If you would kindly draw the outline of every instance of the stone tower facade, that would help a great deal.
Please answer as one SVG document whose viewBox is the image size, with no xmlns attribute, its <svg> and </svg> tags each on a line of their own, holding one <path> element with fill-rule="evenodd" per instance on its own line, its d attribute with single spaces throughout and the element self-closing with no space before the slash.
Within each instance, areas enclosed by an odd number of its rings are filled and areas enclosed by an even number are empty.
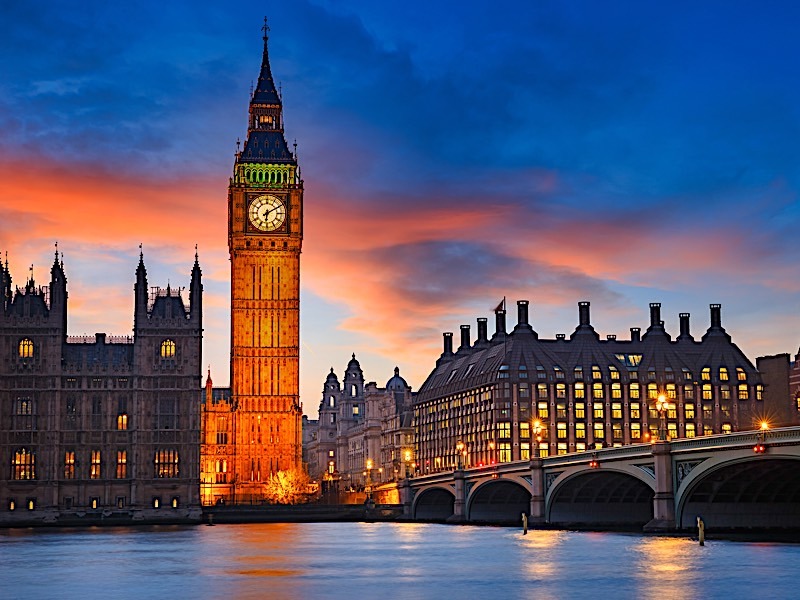
<svg viewBox="0 0 800 600">
<path fill-rule="evenodd" d="M 295 154 L 289 150 L 284 136 L 282 102 L 273 80 L 268 53 L 268 29 L 265 22 L 263 58 L 257 85 L 250 99 L 248 133 L 243 149 L 237 153 L 228 196 L 228 234 L 231 265 L 231 402 L 234 413 L 232 494 L 234 502 L 257 500 L 263 497 L 263 483 L 275 472 L 302 469 L 301 409 L 299 398 L 299 323 L 300 257 L 302 238 L 303 187 Z"/>
<path fill-rule="evenodd" d="M 0 446 L 0 524 L 35 522 L 75 524 L 200 520 L 199 476 L 200 376 L 202 328 L 202 289 L 200 268 L 196 256 L 186 304 L 183 289 L 148 287 L 146 267 L 140 254 L 134 289 L 134 336 L 67 336 L 67 282 L 62 263 L 56 255 L 48 286 L 37 286 L 31 274 L 25 285 L 12 291 L 10 269 L 0 265 Z"/>
</svg>

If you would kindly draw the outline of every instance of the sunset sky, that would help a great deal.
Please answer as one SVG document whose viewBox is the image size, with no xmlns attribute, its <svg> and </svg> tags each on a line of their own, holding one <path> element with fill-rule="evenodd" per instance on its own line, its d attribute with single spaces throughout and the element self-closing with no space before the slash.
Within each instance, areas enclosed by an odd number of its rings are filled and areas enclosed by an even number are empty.
<svg viewBox="0 0 800 600">
<path fill-rule="evenodd" d="M 749 357 L 797 351 L 800 344 L 800 79 L 798 75 L 800 4 L 793 2 L 418 2 L 330 1 L 244 2 L 111 2 L 53 2 L 36 11 L 26 2 L 0 3 L 0 252 L 7 253 L 16 285 L 23 285 L 32 263 L 37 283 L 47 284 L 56 240 L 63 254 L 69 294 L 69 334 L 130 334 L 133 322 L 133 285 L 141 242 L 151 285 L 188 286 L 196 243 L 204 276 L 204 363 L 210 363 L 215 386 L 228 384 L 229 268 L 226 232 L 227 188 L 238 138 L 245 138 L 250 84 L 259 75 L 262 16 L 269 15 L 272 73 L 282 84 L 287 141 L 296 141 L 305 187 L 305 237 L 302 257 L 301 400 L 313 419 L 330 366 L 340 375 L 355 352 L 368 380 L 384 385 L 395 365 L 417 390 L 441 353 L 441 334 L 486 317 L 505 295 L 509 303 L 509 327 L 516 322 L 515 300 L 531 301 L 531 323 L 543 338 L 575 330 L 578 301 L 590 300 L 596 331 L 627 339 L 630 327 L 647 327 L 649 302 L 661 302 L 667 330 L 677 336 L 679 311 L 692 313 L 692 333 L 698 338 L 708 326 L 708 304 L 721 302 L 723 325 Z"/>
</svg>

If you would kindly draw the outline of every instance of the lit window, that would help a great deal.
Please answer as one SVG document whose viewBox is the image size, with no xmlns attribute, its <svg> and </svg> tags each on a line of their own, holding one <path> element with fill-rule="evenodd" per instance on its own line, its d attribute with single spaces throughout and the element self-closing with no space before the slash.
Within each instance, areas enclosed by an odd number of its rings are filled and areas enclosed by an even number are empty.
<svg viewBox="0 0 800 600">
<path fill-rule="evenodd" d="M 673 399 L 674 400 L 677 396 L 676 389 L 676 385 L 673 383 L 671 383 L 666 385 L 666 394 L 669 399 Z"/>
<path fill-rule="evenodd" d="M 594 383 L 592 387 L 593 391 L 593 398 L 600 399 L 604 398 L 604 389 L 602 383 Z"/>
<path fill-rule="evenodd" d="M 692 374 L 690 370 L 686 368 L 683 368 L 682 371 L 684 380 L 688 381 L 692 380 Z"/>
<path fill-rule="evenodd" d="M 586 423 L 575 423 L 575 439 L 586 439 Z"/>
<path fill-rule="evenodd" d="M 14 453 L 12 462 L 13 480 L 32 480 L 36 479 L 35 466 L 35 453 L 26 448 L 21 448 Z"/>
<path fill-rule="evenodd" d="M 511 462 L 511 444 L 506 442 L 502 442 L 498 444 L 499 456 L 499 462 Z"/>
<path fill-rule="evenodd" d="M 647 387 L 648 398 L 651 399 L 657 399 L 659 395 L 657 384 L 653 383 L 649 383 Z"/>
<path fill-rule="evenodd" d="M 604 439 L 605 435 L 604 423 L 594 423 L 593 429 L 594 433 L 594 437 L 596 440 L 600 440 Z"/>
<path fill-rule="evenodd" d="M 704 381 L 710 381 L 710 376 L 711 372 L 710 367 L 706 367 L 702 369 L 701 374 L 701 379 Z"/>
<path fill-rule="evenodd" d="M 566 439 L 567 435 L 567 424 L 562 422 L 558 422 L 560 423 L 557 423 L 557 438 L 560 439 Z"/>
<path fill-rule="evenodd" d="M 174 341 L 170 339 L 167 339 L 162 342 L 160 352 L 161 358 L 174 358 L 176 353 L 176 345 Z"/>
<path fill-rule="evenodd" d="M 620 376 L 619 377 L 619 372 L 614 366 L 610 366 L 609 368 L 610 378 L 613 380 L 619 380 Z"/>
<path fill-rule="evenodd" d="M 556 398 L 558 399 L 562 399 L 566 398 L 566 384 L 562 383 L 558 383 L 560 384 L 556 384 Z"/>
<path fill-rule="evenodd" d="M 333 458 L 335 455 L 335 451 L 333 450 L 329 450 L 328 452 L 328 456 L 331 458 Z"/>
<path fill-rule="evenodd" d="M 75 451 L 65 451 L 64 472 L 64 478 L 70 480 L 75 478 Z"/>
<path fill-rule="evenodd" d="M 744 384 L 738 384 L 738 400 L 749 400 L 749 390 L 748 386 L 745 382 Z"/>
<path fill-rule="evenodd" d="M 584 402 L 575 402 L 574 407 L 575 419 L 586 419 L 585 412 L 585 406 L 586 406 Z"/>
<path fill-rule="evenodd" d="M 157 509 L 160 508 L 160 499 L 158 498 L 153 498 L 153 508 Z"/>
<path fill-rule="evenodd" d="M 730 386 L 728 385 L 724 385 L 720 386 L 720 399 L 726 401 L 731 399 L 731 393 Z"/>
<path fill-rule="evenodd" d="M 100 479 L 101 475 L 101 452 L 98 450 L 91 450 L 90 479 Z"/>
<path fill-rule="evenodd" d="M 593 403 L 593 413 L 594 419 L 604 419 L 604 404 L 601 402 Z"/>
<path fill-rule="evenodd" d="M 640 397 L 640 388 L 638 383 L 631 383 L 630 386 L 629 397 L 632 399 L 639 399 Z"/>
<path fill-rule="evenodd" d="M 545 419 L 549 418 L 549 407 L 547 402 L 539 402 L 537 406 L 537 415 L 539 419 Z"/>
<path fill-rule="evenodd" d="M 18 353 L 20 358 L 33 358 L 34 352 L 34 347 L 33 343 L 30 339 L 26 338 L 19 341 Z"/>
<path fill-rule="evenodd" d="M 611 387 L 611 394 L 613 399 L 621 399 L 622 397 L 622 393 L 621 384 L 617 383 L 613 383 Z"/>
<path fill-rule="evenodd" d="M 693 423 L 686 423 L 685 428 L 685 432 L 686 438 L 692 438 L 696 437 L 696 431 L 695 424 Z"/>
<path fill-rule="evenodd" d="M 127 450 L 118 450 L 117 453 L 116 476 L 117 479 L 123 479 L 127 478 Z"/>
<path fill-rule="evenodd" d="M 686 403 L 684 407 L 685 415 L 685 420 L 691 420 L 695 418 L 695 407 L 694 403 Z"/>
<path fill-rule="evenodd" d="M 97 509 L 99 505 L 99 498 L 97 497 L 92 497 L 90 501 L 90 505 L 92 509 Z"/>
<path fill-rule="evenodd" d="M 722 433 L 725 434 L 730 434 L 732 431 L 732 427 L 730 423 L 723 423 L 722 426 Z"/>
<path fill-rule="evenodd" d="M 557 418 L 562 419 L 568 418 L 567 417 L 566 403 L 558 403 L 556 406 L 556 414 Z"/>
<path fill-rule="evenodd" d="M 581 399 L 585 398 L 585 388 L 584 383 L 579 382 L 574 384 L 574 399 Z"/>
<path fill-rule="evenodd" d="M 640 406 L 641 406 L 639 402 L 630 402 L 630 413 L 631 419 L 641 419 L 641 410 Z"/>
<path fill-rule="evenodd" d="M 178 463 L 179 465 L 178 451 L 173 449 L 157 450 L 154 457 L 155 477 L 160 478 L 178 478 Z"/>
<path fill-rule="evenodd" d="M 708 436 L 713 435 L 713 429 L 711 425 L 704 425 L 703 428 L 703 434 L 704 436 Z"/>
<path fill-rule="evenodd" d="M 668 431 L 668 435 L 670 439 L 674 439 L 678 438 L 677 428 L 677 424 L 673 422 L 669 422 L 667 425 Z"/>
<path fill-rule="evenodd" d="M 173 509 L 174 509 L 178 508 L 179 504 L 179 498 L 177 497 L 173 497 L 171 501 L 171 505 Z"/>
<path fill-rule="evenodd" d="M 690 384 L 688 384 L 684 386 L 684 398 L 688 400 L 690 399 L 694 399 L 694 386 Z"/>
<path fill-rule="evenodd" d="M 641 423 L 631 423 L 630 430 L 631 428 L 631 438 L 635 440 L 641 439 Z"/>
<path fill-rule="evenodd" d="M 579 366 L 574 368 L 574 379 L 579 380 L 583 378 L 583 370 L 581 366 Z"/>
<path fill-rule="evenodd" d="M 520 442 L 520 456 L 521 460 L 530 460 L 530 442 Z"/>
<path fill-rule="evenodd" d="M 511 437 L 511 431 L 509 422 L 502 422 L 497 424 L 498 434 L 499 438 L 506 438 L 506 439 Z"/>
<path fill-rule="evenodd" d="M 712 386 L 709 384 L 704 384 L 702 387 L 702 399 L 705 400 L 709 400 L 713 399 L 712 392 Z"/>
<path fill-rule="evenodd" d="M 612 419 L 623 419 L 622 410 L 622 403 L 612 403 L 611 407 L 612 411 Z"/>
<path fill-rule="evenodd" d="M 352 415 L 354 416 L 358 416 L 360 413 L 360 407 L 357 405 L 353 405 L 352 410 Z"/>
<path fill-rule="evenodd" d="M 763 400 L 763 386 L 759 383 L 756 387 L 756 400 L 761 401 Z"/>
<path fill-rule="evenodd" d="M 737 367 L 736 370 L 737 376 L 737 380 L 740 381 L 746 381 L 747 378 L 744 369 L 740 367 Z"/>
<path fill-rule="evenodd" d="M 542 442 L 540 443 L 539 444 L 539 453 L 542 458 L 549 456 L 549 444 L 546 442 Z"/>
<path fill-rule="evenodd" d="M 586 443 L 584 442 L 576 442 L 575 446 L 577 452 L 582 452 L 586 450 Z"/>
<path fill-rule="evenodd" d="M 330 396 L 329 399 L 329 407 L 334 408 L 335 406 L 335 398 L 334 396 Z"/>
<path fill-rule="evenodd" d="M 728 371 L 726 367 L 720 367 L 719 372 L 719 379 L 722 381 L 728 381 L 729 377 L 728 375 Z"/>
<path fill-rule="evenodd" d="M 547 398 L 548 396 L 548 388 L 547 384 L 542 383 L 538 383 L 540 384 L 537 384 L 537 396 L 540 398 Z M 562 386 L 564 385 L 562 384 L 558 384 Z"/>
<path fill-rule="evenodd" d="M 622 423 L 612 423 L 612 438 L 615 440 L 622 440 L 623 437 L 622 432 Z"/>
<path fill-rule="evenodd" d="M 557 451 L 558 455 L 563 455 L 567 454 L 568 449 L 567 447 L 567 443 L 558 443 L 557 447 Z"/>
<path fill-rule="evenodd" d="M 128 429 L 128 415 L 123 413 L 118 415 L 117 420 L 117 430 L 123 431 Z"/>
<path fill-rule="evenodd" d="M 592 377 L 595 381 L 596 380 L 602 379 L 602 374 L 600 369 L 599 366 L 592 366 Z"/>
<path fill-rule="evenodd" d="M 519 433 L 521 439 L 530 439 L 530 424 L 527 422 L 519 422 Z"/>
</svg>

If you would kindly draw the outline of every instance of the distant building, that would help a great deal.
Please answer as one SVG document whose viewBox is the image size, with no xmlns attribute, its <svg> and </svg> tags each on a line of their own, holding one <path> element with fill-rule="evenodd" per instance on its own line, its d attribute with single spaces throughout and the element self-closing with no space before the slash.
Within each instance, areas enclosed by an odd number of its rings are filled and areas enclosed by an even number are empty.
<svg viewBox="0 0 800 600">
<path fill-rule="evenodd" d="M 374 484 L 396 480 L 403 477 L 408 462 L 413 461 L 413 438 L 412 405 L 414 395 L 405 380 L 400 376 L 398 367 L 382 389 L 374 382 L 364 384 L 364 377 L 359 363 L 354 354 L 348 364 L 341 385 L 332 368 L 325 381 L 316 427 L 309 427 L 310 439 L 306 448 L 310 475 L 314 479 L 324 481 L 337 481 L 342 488 L 362 489 L 368 482 Z"/>
<path fill-rule="evenodd" d="M 24 286 L 13 291 L 8 265 L 0 266 L 0 477 L 0 522 L 8 524 L 16 521 L 91 522 L 102 520 L 199 520 L 199 428 L 202 303 L 201 271 L 195 255 L 187 304 L 180 289 L 148 287 L 146 271 L 141 254 L 134 289 L 134 325 L 132 337 L 111 337 L 99 333 L 90 338 L 67 336 L 67 281 L 58 254 L 52 267 L 50 286 L 37 286 L 32 275 Z"/>
<path fill-rule="evenodd" d="M 757 368 L 762 373 L 764 388 L 765 417 L 772 427 L 776 427 L 800 425 L 800 352 L 791 361 L 789 353 L 760 357 L 756 359 Z"/>
<path fill-rule="evenodd" d="M 469 325 L 461 325 L 461 343 L 454 353 L 452 333 L 444 333 L 444 349 L 435 367 L 417 393 L 414 409 L 418 459 L 423 472 L 454 468 L 462 458 L 471 466 L 528 459 L 537 442 L 542 456 L 650 441 L 659 435 L 661 416 L 654 403 L 661 394 L 666 398 L 663 427 L 670 438 L 686 438 L 753 428 L 753 422 L 764 414 L 761 376 L 722 327 L 720 305 L 711 305 L 711 325 L 699 341 L 690 334 L 689 314 L 680 314 L 680 334 L 673 340 L 664 328 L 659 303 L 650 304 L 650 325 L 642 336 L 639 328 L 631 328 L 631 339 L 619 340 L 613 334 L 602 340 L 590 323 L 589 302 L 579 302 L 579 324 L 571 336 L 557 335 L 555 339 L 540 339 L 528 321 L 528 301 L 518 301 L 518 324 L 507 333 L 505 310 L 496 310 L 496 332 L 489 339 L 486 318 L 479 318 L 477 340 L 471 341 Z M 537 421 L 541 427 L 538 443 L 534 429 Z M 465 446 L 461 458 L 456 447 L 459 441 Z"/>
</svg>

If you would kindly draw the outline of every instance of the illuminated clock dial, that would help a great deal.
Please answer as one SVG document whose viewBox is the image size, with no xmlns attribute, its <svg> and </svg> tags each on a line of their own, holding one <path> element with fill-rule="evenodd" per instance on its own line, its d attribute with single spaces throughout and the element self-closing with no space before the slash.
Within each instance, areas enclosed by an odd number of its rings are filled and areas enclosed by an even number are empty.
<svg viewBox="0 0 800 600">
<path fill-rule="evenodd" d="M 248 213 L 251 224 L 257 229 L 261 231 L 274 231 L 284 224 L 286 217 L 286 207 L 282 200 L 275 196 L 271 195 L 263 195 L 254 199 L 250 204 Z"/>
</svg>

